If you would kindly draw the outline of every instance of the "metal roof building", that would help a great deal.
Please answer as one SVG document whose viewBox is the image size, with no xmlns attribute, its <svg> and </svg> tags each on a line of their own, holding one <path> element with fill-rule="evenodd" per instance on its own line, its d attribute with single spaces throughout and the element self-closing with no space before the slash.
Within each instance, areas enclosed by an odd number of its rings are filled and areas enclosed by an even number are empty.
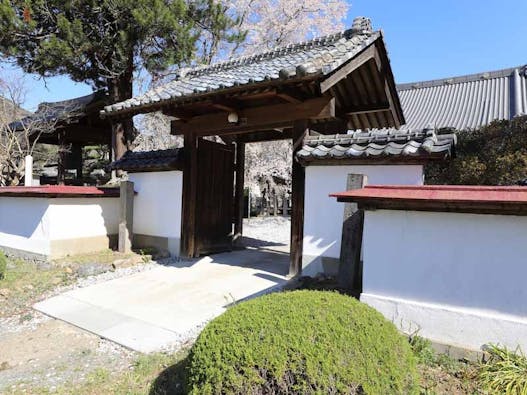
<svg viewBox="0 0 527 395">
<path fill-rule="evenodd" d="M 459 130 L 478 128 L 487 124 L 494 120 L 512 119 L 516 116 L 527 114 L 527 65 L 514 68 L 450 78 L 413 83 L 399 84 L 397 88 L 402 106 L 407 128 L 421 130 L 430 126 L 435 128 L 452 127 Z"/>
</svg>

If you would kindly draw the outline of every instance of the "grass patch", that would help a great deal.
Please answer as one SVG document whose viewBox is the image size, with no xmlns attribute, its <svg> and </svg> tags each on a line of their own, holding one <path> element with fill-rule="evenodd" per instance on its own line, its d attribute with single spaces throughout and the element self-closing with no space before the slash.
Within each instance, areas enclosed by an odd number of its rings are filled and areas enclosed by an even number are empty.
<svg viewBox="0 0 527 395">
<path fill-rule="evenodd" d="M 464 395 L 483 394 L 481 387 L 478 381 L 478 365 L 465 361 L 460 361 L 453 358 L 446 354 L 436 353 L 430 341 L 417 335 L 410 336 L 410 344 L 415 355 L 418 361 L 418 368 L 420 375 L 420 393 L 423 395 L 455 394 Z"/>
<path fill-rule="evenodd" d="M 523 353 L 519 350 L 511 351 L 505 348 L 501 348 L 495 345 L 490 345 L 486 350 L 489 355 L 489 359 L 484 363 L 481 364 L 479 376 L 481 382 L 484 388 L 492 394 L 527 395 L 527 359 Z"/>
<path fill-rule="evenodd" d="M 7 258 L 7 269 L 4 276 L 0 281 L 0 317 L 4 317 L 23 312 L 44 293 L 58 286 L 65 285 L 73 281 L 75 277 L 60 267 L 51 267 L 44 269 L 40 269 L 33 263 L 18 259 L 13 259 Z"/>
<path fill-rule="evenodd" d="M 109 249 L 98 251 L 98 252 L 82 254 L 64 257 L 63 258 L 55 259 L 51 262 L 55 265 L 60 266 L 67 266 L 88 264 L 90 263 L 109 264 L 113 263 L 114 260 L 119 259 L 124 259 L 129 258 L 135 255 L 134 253 L 121 253 Z"/>
<path fill-rule="evenodd" d="M 3 252 L 1 250 L 0 252 L 0 280 L 4 279 L 6 274 L 7 268 L 7 259 Z"/>
<path fill-rule="evenodd" d="M 106 369 L 98 368 L 91 372 L 82 383 L 68 383 L 59 387 L 52 391 L 46 388 L 26 387 L 22 390 L 10 393 L 14 395 L 20 393 L 54 394 L 64 395 L 68 394 L 85 395 L 116 394 L 139 395 L 147 394 L 152 395 L 184 394 L 183 389 L 185 364 L 188 351 L 184 350 L 174 354 L 157 353 L 139 356 L 129 371 L 121 372 L 112 372 Z"/>
<path fill-rule="evenodd" d="M 8 257 L 6 258 L 0 250 L 0 318 L 23 313 L 34 303 L 41 299 L 47 292 L 59 287 L 71 284 L 84 275 L 80 269 L 89 265 L 103 266 L 103 270 L 113 270 L 112 263 L 117 259 L 128 259 L 136 254 L 121 254 L 108 249 L 97 253 L 71 256 L 39 264 L 21 259 Z M 137 259 L 138 263 L 143 263 L 143 259 Z"/>
</svg>

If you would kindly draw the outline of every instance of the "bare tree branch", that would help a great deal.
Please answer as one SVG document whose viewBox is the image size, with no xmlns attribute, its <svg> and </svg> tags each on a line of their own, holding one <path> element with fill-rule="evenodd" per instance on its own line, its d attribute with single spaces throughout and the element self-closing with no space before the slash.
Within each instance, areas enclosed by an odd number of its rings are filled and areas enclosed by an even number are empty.
<svg viewBox="0 0 527 395">
<path fill-rule="evenodd" d="M 42 135 L 53 132 L 55 128 L 58 118 L 50 115 L 48 109 L 41 107 L 37 116 L 32 116 L 21 107 L 25 101 L 27 91 L 24 78 L 20 76 L 11 75 L 4 78 L 0 77 L 0 186 L 13 185 L 18 185 L 24 176 L 25 168 L 25 156 L 34 154 L 38 143 Z"/>
</svg>

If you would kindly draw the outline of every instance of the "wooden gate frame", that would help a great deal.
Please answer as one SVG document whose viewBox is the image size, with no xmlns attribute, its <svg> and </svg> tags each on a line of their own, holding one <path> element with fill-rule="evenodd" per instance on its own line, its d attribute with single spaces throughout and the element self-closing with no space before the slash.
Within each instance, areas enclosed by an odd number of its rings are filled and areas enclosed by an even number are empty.
<svg viewBox="0 0 527 395">
<path fill-rule="evenodd" d="M 302 147 L 303 141 L 309 130 L 310 121 L 307 119 L 291 120 L 293 125 L 291 136 L 285 134 L 285 138 L 292 138 L 293 144 L 292 186 L 291 233 L 289 276 L 294 276 L 300 274 L 302 269 L 303 235 L 304 223 L 305 168 L 295 159 L 297 153 Z M 200 136 L 193 132 L 186 132 L 184 136 L 183 198 L 182 213 L 182 228 L 181 251 L 182 256 L 197 257 L 199 253 L 196 242 L 198 232 L 196 220 L 196 215 L 198 164 L 198 147 Z M 240 237 L 243 229 L 243 201 L 245 158 L 245 142 L 237 141 L 235 169 L 236 177 L 234 200 L 234 237 Z"/>
</svg>

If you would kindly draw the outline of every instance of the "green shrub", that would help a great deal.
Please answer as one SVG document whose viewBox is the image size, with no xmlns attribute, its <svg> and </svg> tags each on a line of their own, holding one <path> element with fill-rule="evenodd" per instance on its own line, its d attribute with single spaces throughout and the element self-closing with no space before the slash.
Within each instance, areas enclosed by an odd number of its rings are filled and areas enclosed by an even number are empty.
<svg viewBox="0 0 527 395">
<path fill-rule="evenodd" d="M 0 252 L 0 280 L 4 279 L 6 275 L 7 267 L 7 259 L 3 252 L 1 250 Z"/>
<path fill-rule="evenodd" d="M 411 394 L 417 391 L 415 359 L 408 342 L 380 313 L 350 297 L 333 292 L 303 290 L 271 294 L 236 305 L 207 325 L 190 351 L 187 382 L 189 392 L 195 394 L 322 394 L 333 393 L 356 394 Z"/>
<path fill-rule="evenodd" d="M 479 378 L 484 388 L 492 394 L 527 395 L 527 359 L 520 350 L 514 352 L 491 344 L 486 350 L 490 356 L 487 362 L 483 363 L 480 367 Z"/>
<path fill-rule="evenodd" d="M 509 120 L 495 121 L 477 130 L 464 130 L 457 132 L 458 142 L 455 148 L 456 158 L 446 161 L 431 163 L 425 166 L 425 178 L 427 184 L 457 184 L 480 185 L 516 185 L 519 181 L 527 178 L 527 115 Z"/>
</svg>

